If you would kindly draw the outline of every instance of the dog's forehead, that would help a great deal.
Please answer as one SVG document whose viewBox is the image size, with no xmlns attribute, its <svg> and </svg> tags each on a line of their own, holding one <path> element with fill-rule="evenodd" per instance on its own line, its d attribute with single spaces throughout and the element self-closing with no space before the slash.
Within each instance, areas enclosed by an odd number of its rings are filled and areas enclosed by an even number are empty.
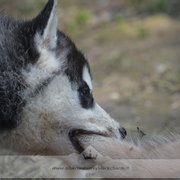
<svg viewBox="0 0 180 180">
<path fill-rule="evenodd" d="M 91 90 L 92 88 L 91 75 L 90 68 L 89 64 L 87 60 L 80 50 L 77 49 L 76 45 L 72 42 L 70 38 L 66 36 L 62 33 L 60 33 L 59 40 L 60 43 L 58 44 L 59 46 L 59 50 L 66 49 L 68 49 L 67 58 L 66 56 L 65 65 L 65 70 L 64 68 L 65 73 L 68 77 L 71 82 L 74 82 L 80 84 L 81 84 L 84 80 Z M 63 39 L 63 44 L 62 42 Z M 61 54 L 61 51 L 60 52 Z"/>
</svg>

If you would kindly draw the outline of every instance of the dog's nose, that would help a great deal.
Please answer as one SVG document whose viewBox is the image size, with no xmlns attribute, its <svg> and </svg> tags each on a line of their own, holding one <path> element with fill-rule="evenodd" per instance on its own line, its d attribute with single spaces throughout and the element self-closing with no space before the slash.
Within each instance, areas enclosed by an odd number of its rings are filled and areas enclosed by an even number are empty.
<svg viewBox="0 0 180 180">
<path fill-rule="evenodd" d="M 122 138 L 123 139 L 126 137 L 127 133 L 125 129 L 126 128 L 121 127 L 120 129 L 119 127 L 119 131 Z"/>
</svg>

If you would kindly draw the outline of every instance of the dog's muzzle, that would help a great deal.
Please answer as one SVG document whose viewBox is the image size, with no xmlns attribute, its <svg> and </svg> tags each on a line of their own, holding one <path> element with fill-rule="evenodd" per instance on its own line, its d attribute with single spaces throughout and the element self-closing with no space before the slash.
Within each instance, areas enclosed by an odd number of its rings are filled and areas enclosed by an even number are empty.
<svg viewBox="0 0 180 180">
<path fill-rule="evenodd" d="M 78 138 L 79 137 L 82 135 L 97 135 L 107 137 L 109 137 L 108 134 L 99 132 L 92 131 L 81 129 L 74 129 L 70 130 L 68 135 L 71 142 L 75 149 L 80 153 L 81 153 L 85 150 L 82 146 L 81 143 Z"/>
<path fill-rule="evenodd" d="M 75 149 L 80 153 L 81 153 L 85 150 L 81 144 L 81 143 L 78 138 L 79 137 L 83 135 L 97 135 L 105 137 L 111 137 L 106 133 L 105 133 L 93 131 L 81 129 L 74 129 L 70 130 L 68 135 L 71 142 Z M 126 137 L 127 133 L 125 129 L 126 128 L 121 127 L 123 128 L 119 128 L 119 131 L 122 139 L 124 139 Z"/>
</svg>

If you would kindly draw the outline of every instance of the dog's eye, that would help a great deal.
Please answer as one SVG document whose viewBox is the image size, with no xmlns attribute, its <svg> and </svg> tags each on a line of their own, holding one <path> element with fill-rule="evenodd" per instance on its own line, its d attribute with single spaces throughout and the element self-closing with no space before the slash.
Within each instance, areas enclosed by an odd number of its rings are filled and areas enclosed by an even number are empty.
<svg viewBox="0 0 180 180">
<path fill-rule="evenodd" d="M 78 90 L 80 95 L 82 96 L 86 96 L 86 97 L 90 95 L 91 93 L 90 89 L 86 82 L 84 82 L 79 88 Z"/>
<path fill-rule="evenodd" d="M 79 95 L 82 107 L 84 108 L 88 108 L 93 107 L 94 102 L 92 94 L 90 89 L 86 83 L 84 82 L 82 86 L 79 86 L 81 87 L 77 90 L 79 91 Z"/>
<path fill-rule="evenodd" d="M 87 87 L 80 89 L 80 95 L 85 96 L 89 95 L 90 93 L 90 89 Z"/>
</svg>

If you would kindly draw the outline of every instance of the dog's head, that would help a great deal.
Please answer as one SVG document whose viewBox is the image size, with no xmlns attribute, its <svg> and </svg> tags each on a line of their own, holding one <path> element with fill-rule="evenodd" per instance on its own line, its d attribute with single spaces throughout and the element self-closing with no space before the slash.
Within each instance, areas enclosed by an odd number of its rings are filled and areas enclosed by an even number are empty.
<svg viewBox="0 0 180 180">
<path fill-rule="evenodd" d="M 81 153 L 84 149 L 81 142 L 78 137 L 81 136 L 88 136 L 93 135 L 109 137 L 121 139 L 125 137 L 126 133 L 125 129 L 121 127 L 119 123 L 112 119 L 95 101 L 93 97 L 93 90 L 92 79 L 88 62 L 82 53 L 78 50 L 73 42 L 63 33 L 57 29 L 57 18 L 56 5 L 57 1 L 53 0 L 49 0 L 47 4 L 40 14 L 34 19 L 27 22 L 23 22 L 20 28 L 20 32 L 23 38 L 22 44 L 27 47 L 26 53 L 31 57 L 26 62 L 22 72 L 27 88 L 23 93 L 23 97 L 26 101 L 26 105 L 23 110 L 23 121 L 21 127 L 23 127 L 25 136 L 29 138 L 33 136 L 37 139 L 39 144 L 43 143 L 47 149 L 50 149 L 59 154 L 69 153 L 77 151 Z"/>
</svg>

